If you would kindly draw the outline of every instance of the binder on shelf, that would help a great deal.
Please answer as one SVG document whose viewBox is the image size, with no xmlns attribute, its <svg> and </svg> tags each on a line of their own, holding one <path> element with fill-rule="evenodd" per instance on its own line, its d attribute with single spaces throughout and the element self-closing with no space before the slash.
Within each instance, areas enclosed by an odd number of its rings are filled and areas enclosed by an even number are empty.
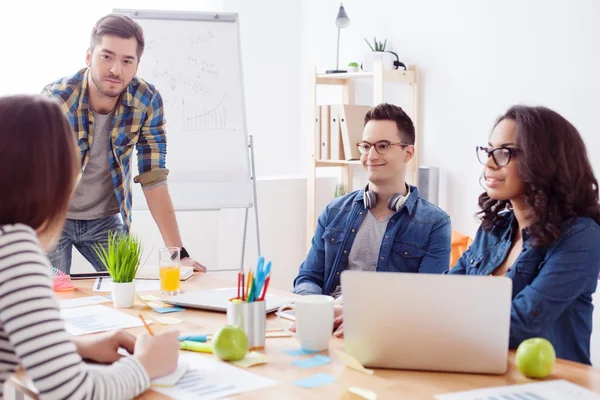
<svg viewBox="0 0 600 400">
<path fill-rule="evenodd" d="M 360 159 L 360 154 L 356 146 L 356 143 L 361 142 L 365 115 L 371 108 L 370 106 L 348 105 L 341 105 L 339 108 L 339 119 L 341 136 L 343 148 L 344 158 L 346 160 L 356 160 Z"/>
<path fill-rule="evenodd" d="M 329 130 L 330 109 L 329 105 L 321 105 L 319 113 L 320 135 L 320 153 L 319 160 L 329 160 L 330 152 L 330 128 Z"/>
<path fill-rule="evenodd" d="M 343 160 L 344 158 L 343 149 L 341 141 L 340 123 L 339 122 L 340 106 L 332 105 L 330 108 L 330 160 Z"/>
</svg>

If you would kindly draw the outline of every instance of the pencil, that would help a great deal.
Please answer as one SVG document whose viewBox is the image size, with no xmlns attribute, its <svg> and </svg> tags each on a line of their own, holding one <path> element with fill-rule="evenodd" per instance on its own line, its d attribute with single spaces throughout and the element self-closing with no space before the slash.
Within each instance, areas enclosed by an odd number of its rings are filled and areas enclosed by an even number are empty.
<svg viewBox="0 0 600 400">
<path fill-rule="evenodd" d="M 148 332 L 151 336 L 155 336 L 154 335 L 151 329 L 147 323 L 146 322 L 141 313 L 140 312 L 139 316 Z"/>
</svg>

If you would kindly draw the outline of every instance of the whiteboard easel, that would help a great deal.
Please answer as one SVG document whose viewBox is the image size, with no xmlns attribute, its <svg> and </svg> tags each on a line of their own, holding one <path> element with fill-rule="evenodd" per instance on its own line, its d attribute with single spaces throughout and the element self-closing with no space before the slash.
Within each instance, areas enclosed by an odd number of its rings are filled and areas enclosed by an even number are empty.
<svg viewBox="0 0 600 400">
<path fill-rule="evenodd" d="M 206 13 L 198 12 L 116 9 L 112 12 L 130 16 L 144 29 L 146 48 L 141 58 L 137 76 L 156 87 L 163 98 L 168 142 L 167 165 L 169 169 L 169 188 L 175 211 L 216 211 L 227 208 L 245 208 L 240 268 L 244 265 L 245 248 L 249 208 L 254 207 L 258 256 L 261 256 L 257 202 L 253 137 L 247 134 L 245 103 L 238 14 L 232 13 Z M 140 185 L 133 185 L 133 208 L 147 210 L 147 204 Z M 218 152 L 227 149 L 224 157 Z"/>
</svg>

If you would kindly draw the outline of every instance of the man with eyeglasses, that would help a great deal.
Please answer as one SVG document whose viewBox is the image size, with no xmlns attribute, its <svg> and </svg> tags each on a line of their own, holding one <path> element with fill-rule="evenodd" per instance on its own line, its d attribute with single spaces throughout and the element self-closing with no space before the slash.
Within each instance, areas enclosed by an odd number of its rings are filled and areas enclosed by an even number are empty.
<svg viewBox="0 0 600 400">
<path fill-rule="evenodd" d="M 336 297 L 341 294 L 340 275 L 344 270 L 423 273 L 441 273 L 449 268 L 451 232 L 451 219 L 444 211 L 420 197 L 417 188 L 405 182 L 407 164 L 414 155 L 415 129 L 410 117 L 399 107 L 391 104 L 380 104 L 369 111 L 365 116 L 362 140 L 357 146 L 361 154 L 361 162 L 367 174 L 369 182 L 366 187 L 331 201 L 319 217 L 311 248 L 295 279 L 293 292 L 297 294 L 324 294 Z"/>
</svg>

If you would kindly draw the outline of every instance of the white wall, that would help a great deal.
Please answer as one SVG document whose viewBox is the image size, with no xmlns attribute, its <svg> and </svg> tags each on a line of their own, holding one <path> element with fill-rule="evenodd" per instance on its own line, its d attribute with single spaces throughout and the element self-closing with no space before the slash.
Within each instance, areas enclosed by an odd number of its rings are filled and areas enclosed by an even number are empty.
<svg viewBox="0 0 600 400">
<path fill-rule="evenodd" d="M 111 0 L 85 4 L 85 14 L 81 12 L 82 2 L 74 0 L 58 0 L 37 5 L 33 14 L 29 3 L 13 2 L 0 6 L 0 48 L 2 52 L 2 73 L 0 77 L 0 95 L 20 93 L 39 93 L 45 84 L 72 73 L 83 67 L 91 29 L 99 18 L 115 9 L 134 9 L 236 12 L 240 17 L 243 68 L 246 99 L 248 133 L 254 136 L 259 205 L 263 255 L 273 261 L 273 286 L 289 289 L 298 267 L 305 255 L 305 187 L 302 162 L 304 141 L 300 131 L 300 81 L 301 1 L 282 2 L 274 0 L 247 1 L 235 0 L 172 0 L 167 3 L 157 0 Z M 237 268 L 239 264 L 244 210 L 227 210 L 219 212 L 178 213 L 179 225 L 185 245 L 192 254 L 211 269 Z M 159 233 L 148 212 L 136 211 L 133 218 L 133 231 L 142 235 L 146 251 L 162 246 Z M 246 265 L 255 263 L 256 257 L 253 210 L 251 214 Z M 90 269 L 78 253 L 74 252 L 73 271 Z M 335 182 L 325 180 L 324 185 L 332 187 L 322 191 L 330 198 Z M 177 157 L 177 148 L 169 148 L 170 157 Z M 327 198 L 320 202 L 323 207 Z"/>
<path fill-rule="evenodd" d="M 439 166 L 441 175 L 440 204 L 451 216 L 454 229 L 473 235 L 478 225 L 473 215 L 477 210 L 477 198 L 482 190 L 477 182 L 482 170 L 476 159 L 474 146 L 486 143 L 496 117 L 513 104 L 522 103 L 549 106 L 569 119 L 580 131 L 588 147 L 589 156 L 596 171 L 600 171 L 600 140 L 597 117 L 600 104 L 600 52 L 596 51 L 600 46 L 600 2 L 592 0 L 565 1 L 551 0 L 506 0 L 499 2 L 473 0 L 447 1 L 441 0 L 419 1 L 372 1 L 346 0 L 344 4 L 352 25 L 342 31 L 340 65 L 361 60 L 368 48 L 363 39 L 388 39 L 388 44 L 404 63 L 418 65 L 421 79 L 421 124 L 423 139 L 418 149 L 422 165 Z M 307 49 L 302 56 L 305 70 L 315 65 L 322 71 L 331 67 L 335 61 L 336 18 L 339 2 L 331 0 L 308 0 L 303 3 L 303 40 Z M 600 365 L 600 332 L 595 331 L 592 340 L 592 360 L 595 365 Z M 396 93 L 389 93 L 387 100 L 393 101 Z M 596 312 L 594 321 L 597 327 L 600 315 Z M 359 97 L 358 102 L 370 101 Z"/>
<path fill-rule="evenodd" d="M 600 107 L 600 27 L 600 3 L 593 0 L 562 1 L 554 0 L 508 0 L 497 2 L 475 0 L 427 1 L 347 0 L 344 4 L 351 20 L 350 27 L 342 31 L 340 65 L 360 60 L 368 48 L 362 38 L 387 38 L 391 50 L 397 52 L 404 63 L 419 65 L 421 82 L 421 124 L 423 139 L 419 147 L 421 164 L 439 166 L 441 171 L 440 205 L 450 213 L 455 229 L 472 234 L 478 226 L 472 215 L 477 211 L 476 200 L 482 189 L 477 185 L 481 169 L 475 158 L 474 146 L 485 142 L 495 119 L 511 105 L 522 102 L 546 105 L 561 113 L 579 128 L 587 144 L 592 162 L 597 171 L 600 165 L 596 115 Z M 305 252 L 305 200 L 306 136 L 309 131 L 307 74 L 314 64 L 322 71 L 334 65 L 336 36 L 335 19 L 339 2 L 331 0 L 252 0 L 172 0 L 167 3 L 156 0 L 112 0 L 86 4 L 86 17 L 81 12 L 81 1 L 61 0 L 38 4 L 34 14 L 28 2 L 11 2 L 0 6 L 0 42 L 3 54 L 0 95 L 20 92 L 37 93 L 46 83 L 82 68 L 90 30 L 95 21 L 113 8 L 133 8 L 205 11 L 234 11 L 240 13 L 249 131 L 255 138 L 257 162 L 259 205 L 263 254 L 279 267 L 274 273 L 274 287 L 289 288 Z M 228 212 L 178 215 L 186 246 L 210 267 L 224 268 L 238 265 L 240 235 L 239 214 Z M 156 229 L 147 215 L 139 211 L 134 217 L 134 230 L 144 234 L 147 250 L 160 243 Z M 319 211 L 331 196 L 334 179 L 321 179 L 318 203 Z M 394 86 L 387 91 L 388 100 L 403 99 L 403 91 Z M 358 103 L 368 104 L 369 91 L 367 86 L 358 92 Z M 253 260 L 254 237 L 248 236 L 248 259 Z M 595 362 L 600 362 L 600 349 L 593 348 Z M 329 176 L 334 170 L 320 171 L 320 176 Z"/>
<path fill-rule="evenodd" d="M 561 113 L 579 128 L 588 146 L 589 153 L 596 170 L 600 168 L 597 111 L 600 107 L 600 53 L 594 50 L 600 47 L 600 3 L 592 0 L 581 0 L 572 2 L 539 0 L 509 0 L 498 2 L 473 0 L 447 1 L 371 1 L 349 0 L 343 2 L 352 24 L 341 32 L 340 65 L 346 65 L 350 61 L 361 61 L 365 52 L 370 51 L 363 38 L 388 39 L 388 44 L 404 63 L 418 65 L 421 79 L 421 124 L 423 139 L 418 149 L 422 165 L 440 166 L 443 181 L 440 196 L 440 203 L 451 215 L 454 228 L 473 235 L 478 224 L 472 216 L 477 210 L 477 198 L 482 190 L 477 182 L 482 168 L 476 160 L 474 146 L 486 143 L 496 117 L 503 113 L 510 105 L 521 103 L 545 105 Z M 335 64 L 336 27 L 334 23 L 340 1 L 326 0 L 305 0 L 303 4 L 303 38 L 306 48 L 303 60 L 305 70 L 315 65 L 322 71 Z"/>
</svg>

